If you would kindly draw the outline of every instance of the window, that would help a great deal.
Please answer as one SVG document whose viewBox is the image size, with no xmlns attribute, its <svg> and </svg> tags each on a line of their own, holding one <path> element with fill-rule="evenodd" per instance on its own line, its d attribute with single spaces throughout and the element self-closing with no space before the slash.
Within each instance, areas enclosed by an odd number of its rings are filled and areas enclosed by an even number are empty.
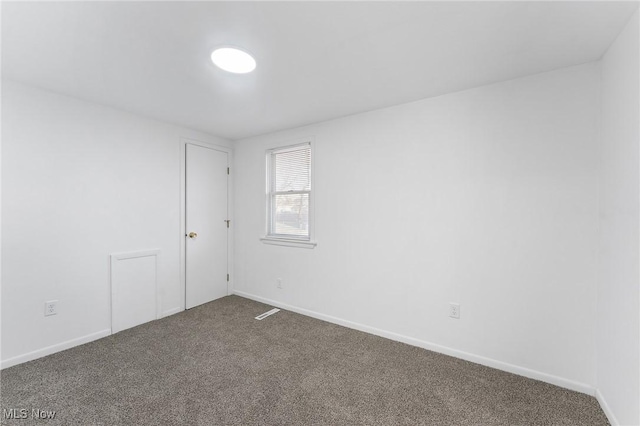
<svg viewBox="0 0 640 426">
<path fill-rule="evenodd" d="M 312 231 L 312 213 L 311 206 L 312 202 L 311 143 L 307 142 L 302 144 L 269 150 L 266 155 L 267 165 L 267 234 L 263 241 L 268 242 L 287 241 L 303 245 L 305 244 L 316 245 L 311 243 Z"/>
</svg>

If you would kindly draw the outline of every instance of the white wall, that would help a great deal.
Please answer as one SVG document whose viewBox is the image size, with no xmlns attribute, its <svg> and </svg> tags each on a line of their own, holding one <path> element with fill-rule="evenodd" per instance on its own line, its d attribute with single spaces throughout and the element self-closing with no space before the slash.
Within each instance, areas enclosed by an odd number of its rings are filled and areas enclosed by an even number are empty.
<svg viewBox="0 0 640 426">
<path fill-rule="evenodd" d="M 600 190 L 600 261 L 598 303 L 597 364 L 599 397 L 613 424 L 640 425 L 640 364 L 640 331 L 639 327 L 640 281 L 640 173 L 640 144 L 640 72 L 639 19 L 638 11 L 604 56 L 602 62 L 602 131 L 601 158 L 599 178 Z"/>
<path fill-rule="evenodd" d="M 236 292 L 354 323 L 361 328 L 588 392 L 595 386 L 595 320 L 597 260 L 597 137 L 599 65 L 587 64 L 300 128 L 239 141 L 235 145 L 236 206 Z M 312 250 L 263 244 L 265 150 L 308 135 L 315 136 L 315 190 L 318 247 Z M 448 318 L 448 302 L 461 303 L 461 320 Z M 275 288 L 278 277 L 283 278 L 284 289 Z"/>
<path fill-rule="evenodd" d="M 3 81 L 2 114 L 3 161 L 2 166 L 2 358 L 4 366 L 23 360 L 57 349 L 104 335 L 110 327 L 109 253 L 149 249 L 161 249 L 158 259 L 159 292 L 163 314 L 181 308 L 180 269 L 180 138 L 184 137 L 228 146 L 225 140 L 12 82 Z M 44 301 L 57 299 L 59 312 L 57 316 L 44 317 Z"/>
</svg>

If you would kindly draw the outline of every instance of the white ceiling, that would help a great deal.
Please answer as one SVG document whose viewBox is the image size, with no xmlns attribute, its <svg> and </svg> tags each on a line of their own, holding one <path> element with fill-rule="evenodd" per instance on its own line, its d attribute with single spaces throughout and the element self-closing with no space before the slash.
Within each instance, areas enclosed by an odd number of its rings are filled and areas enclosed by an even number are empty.
<svg viewBox="0 0 640 426">
<path fill-rule="evenodd" d="M 193 2 L 78 2 L 2 3 L 2 74 L 8 78 L 233 139 L 289 128 L 599 59 L 638 5 L 634 2 L 280 2 L 269 3 Z M 212 65 L 209 56 L 215 46 L 232 44 L 252 52 L 258 63 L 257 69 L 249 75 L 230 75 Z"/>
</svg>

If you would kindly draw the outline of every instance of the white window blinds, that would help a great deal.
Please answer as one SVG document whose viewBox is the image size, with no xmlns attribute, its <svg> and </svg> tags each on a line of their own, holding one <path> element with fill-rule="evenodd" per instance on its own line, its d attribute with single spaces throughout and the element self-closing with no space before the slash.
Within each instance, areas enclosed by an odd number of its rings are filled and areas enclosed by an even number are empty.
<svg viewBox="0 0 640 426">
<path fill-rule="evenodd" d="M 268 210 L 269 214 L 268 227 L 268 234 L 273 237 L 306 240 L 310 240 L 310 217 L 309 213 L 311 200 L 311 146 L 308 142 L 301 145 L 280 149 L 272 150 L 267 153 L 268 168 L 269 172 L 268 181 Z"/>
</svg>

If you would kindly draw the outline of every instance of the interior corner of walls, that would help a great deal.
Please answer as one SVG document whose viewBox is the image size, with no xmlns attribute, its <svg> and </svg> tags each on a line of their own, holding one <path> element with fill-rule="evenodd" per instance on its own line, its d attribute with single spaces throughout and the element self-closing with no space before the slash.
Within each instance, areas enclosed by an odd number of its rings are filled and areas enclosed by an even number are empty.
<svg viewBox="0 0 640 426">
<path fill-rule="evenodd" d="M 612 426 L 616 426 L 621 425 L 602 394 L 599 389 L 596 389 L 595 396 L 599 404 L 606 416 Z"/>
</svg>

